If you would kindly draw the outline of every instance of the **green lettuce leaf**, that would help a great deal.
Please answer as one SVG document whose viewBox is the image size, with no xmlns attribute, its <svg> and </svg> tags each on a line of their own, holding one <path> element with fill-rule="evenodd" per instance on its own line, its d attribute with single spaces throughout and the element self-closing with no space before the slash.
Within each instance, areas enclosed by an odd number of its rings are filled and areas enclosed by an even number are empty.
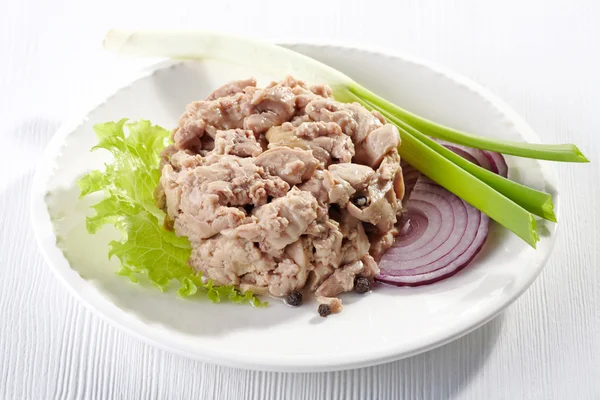
<svg viewBox="0 0 600 400">
<path fill-rule="evenodd" d="M 143 278 L 148 280 L 164 291 L 172 281 L 178 282 L 178 294 L 183 297 L 204 295 L 214 302 L 225 300 L 237 303 L 249 303 L 255 306 L 267 305 L 249 292 L 242 294 L 232 286 L 217 286 L 210 280 L 204 282 L 200 273 L 196 273 L 187 263 L 191 253 L 191 245 L 186 237 L 180 237 L 163 227 L 165 213 L 155 205 L 154 192 L 160 177 L 160 153 L 169 142 L 171 132 L 144 119 L 133 123 L 123 119 L 117 122 L 109 122 L 95 125 L 94 129 L 99 143 L 91 150 L 104 149 L 112 153 L 113 161 L 105 165 L 105 171 L 93 170 L 78 181 L 82 197 L 102 190 L 104 198 L 93 206 L 95 214 L 87 218 L 86 225 L 88 231 L 93 234 L 106 224 L 114 225 L 122 234 L 121 239 L 110 243 L 108 255 L 118 257 L 122 265 L 117 274 L 126 276 L 134 283 Z"/>
</svg>

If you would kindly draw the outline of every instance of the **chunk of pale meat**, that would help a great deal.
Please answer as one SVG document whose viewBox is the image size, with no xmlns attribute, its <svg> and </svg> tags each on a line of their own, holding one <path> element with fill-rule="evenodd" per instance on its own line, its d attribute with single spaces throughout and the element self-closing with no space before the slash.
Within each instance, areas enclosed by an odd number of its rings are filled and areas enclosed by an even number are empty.
<svg viewBox="0 0 600 400">
<path fill-rule="evenodd" d="M 308 270 L 312 267 L 311 260 L 311 245 L 308 239 L 302 236 L 300 239 L 288 245 L 285 249 L 285 255 L 296 263 L 300 267 Z"/>
<path fill-rule="evenodd" d="M 306 139 L 313 139 L 324 136 L 335 137 L 342 136 L 343 134 L 340 126 L 336 124 L 331 122 L 327 123 L 323 122 L 306 122 L 301 124 L 295 129 L 295 133 L 298 137 Z"/>
<path fill-rule="evenodd" d="M 318 96 L 326 98 L 333 98 L 333 94 L 331 88 L 327 85 L 314 85 L 310 87 L 310 91 L 317 95 Z"/>
<path fill-rule="evenodd" d="M 201 165 L 176 172 L 171 164 L 164 165 L 160 181 L 164 201 L 168 216 L 175 220 L 175 228 L 179 235 L 188 236 L 191 240 L 210 237 L 224 229 L 232 228 L 245 223 L 246 213 L 237 207 L 250 204 L 257 206 L 267 203 L 268 197 L 282 197 L 289 191 L 289 185 L 279 178 L 266 174 L 262 168 L 255 165 L 253 160 L 234 156 L 212 156 L 203 159 Z"/>
<path fill-rule="evenodd" d="M 362 260 L 364 267 L 363 271 L 361 272 L 361 276 L 371 279 L 376 277 L 375 276 L 380 273 L 379 272 L 378 264 L 377 263 L 372 256 L 368 255 L 366 255 Z"/>
<path fill-rule="evenodd" d="M 275 268 L 276 264 L 272 258 L 263 253 L 250 242 L 241 238 L 232 238 L 223 236 L 219 234 L 209 239 L 201 240 L 193 247 L 192 255 L 189 260 L 189 264 L 197 271 L 202 271 L 208 277 L 223 285 L 236 285 L 240 283 L 240 277 L 249 274 L 255 274 L 262 277 Z"/>
<path fill-rule="evenodd" d="M 295 290 L 301 290 L 305 285 L 308 274 L 307 269 L 301 267 L 292 260 L 290 259 L 285 259 L 279 262 L 275 270 L 267 276 L 267 280 L 270 293 L 275 296 L 283 296 Z"/>
<path fill-rule="evenodd" d="M 367 165 L 373 168 L 378 168 L 384 157 L 390 153 L 395 152 L 400 143 L 400 138 L 398 130 L 394 125 L 388 124 L 376 129 L 369 133 L 363 142 L 356 148 L 355 162 Z"/>
<path fill-rule="evenodd" d="M 278 147 L 267 150 L 255 158 L 255 164 L 262 167 L 273 176 L 278 176 L 289 184 L 294 185 L 298 184 L 311 178 L 314 172 L 319 164 L 318 160 L 313 157 L 310 151 L 294 149 L 287 147 Z"/>
<path fill-rule="evenodd" d="M 329 265 L 325 265 L 321 264 L 322 265 L 315 265 L 312 271 L 311 270 L 306 285 L 309 291 L 315 291 L 323 281 L 329 277 L 335 270 L 334 266 Z"/>
<path fill-rule="evenodd" d="M 348 204 L 352 195 L 356 192 L 348 182 L 342 179 L 337 179 L 332 175 L 333 180 L 334 184 L 329 193 L 331 203 L 334 203 L 344 207 Z"/>
<path fill-rule="evenodd" d="M 330 203 L 330 198 L 329 194 L 335 184 L 332 176 L 330 172 L 326 170 L 316 170 L 312 177 L 308 181 L 298 186 L 302 190 L 310 192 L 317 200 L 320 204 L 327 205 Z"/>
<path fill-rule="evenodd" d="M 327 122 L 333 122 L 340 126 L 343 133 L 353 138 L 358 126 L 358 124 L 354 117 L 354 113 L 342 104 L 330 99 L 317 98 L 317 99 L 310 101 L 305 108 L 306 118 L 299 118 L 300 122 L 308 120 Z"/>
<path fill-rule="evenodd" d="M 336 123 L 312 122 L 305 122 L 296 127 L 290 123 L 286 123 L 281 126 L 272 127 L 266 135 L 271 147 L 287 146 L 288 147 L 308 150 L 312 150 L 314 156 L 326 167 L 333 162 L 339 162 L 343 163 L 350 162 L 354 154 L 354 146 L 350 137 L 342 133 L 341 128 Z"/>
<path fill-rule="evenodd" d="M 343 239 L 341 252 L 343 256 L 342 257 L 341 263 L 346 264 L 359 260 L 369 253 L 370 243 L 363 226 L 361 222 L 345 211 L 342 211 L 339 227 L 344 239 Z"/>
<path fill-rule="evenodd" d="M 355 277 L 363 271 L 365 267 L 363 262 L 359 260 L 349 264 L 347 264 L 335 270 L 333 274 L 330 276 L 319 286 L 315 292 L 315 296 L 330 297 L 334 297 L 341 293 L 351 291 L 354 287 Z"/>
<path fill-rule="evenodd" d="M 188 148 L 198 150 L 202 148 L 200 140 L 205 133 L 214 138 L 217 130 L 225 130 L 238 128 L 242 128 L 244 123 L 244 118 L 250 114 L 251 110 L 249 97 L 243 93 L 237 93 L 231 96 L 223 97 L 210 101 L 199 101 L 193 102 L 186 107 L 186 111 L 180 118 L 178 127 L 175 129 L 173 137 L 175 145 L 178 149 L 186 149 Z"/>
<path fill-rule="evenodd" d="M 338 268 L 342 260 L 343 256 L 342 246 L 343 240 L 343 236 L 338 223 L 332 220 L 327 220 L 319 223 L 322 232 L 319 236 L 313 237 L 312 242 L 314 250 L 313 257 L 313 263 L 316 265 L 326 265 L 334 268 Z"/>
<path fill-rule="evenodd" d="M 329 136 L 318 137 L 312 140 L 308 141 L 308 147 L 316 153 L 318 151 L 320 155 L 319 159 L 323 164 L 326 167 L 332 163 L 348 163 L 351 161 L 354 154 L 354 145 L 349 137 L 345 135 L 341 135 L 337 137 L 327 137 Z"/>
<path fill-rule="evenodd" d="M 287 122 L 279 126 L 275 126 L 271 128 L 266 132 L 265 136 L 268 142 L 271 144 L 285 143 L 296 144 L 296 142 L 303 143 L 303 141 L 296 135 L 295 128 L 291 123 Z"/>
<path fill-rule="evenodd" d="M 357 103 L 344 104 L 344 106 L 347 110 L 352 111 L 353 117 L 357 124 L 357 126 L 353 136 L 353 142 L 357 145 L 365 140 L 370 134 L 372 132 L 383 125 L 377 114 L 369 111 Z"/>
<path fill-rule="evenodd" d="M 273 126 L 280 125 L 288 120 L 294 115 L 296 110 L 295 105 L 296 104 L 295 95 L 289 87 L 278 85 L 265 88 L 248 91 L 252 95 L 251 104 L 259 113 L 248 116 L 244 122 L 244 128 L 251 130 L 257 134 L 265 132 Z"/>
<path fill-rule="evenodd" d="M 229 154 L 244 157 L 256 157 L 263 151 L 254 134 L 252 131 L 239 129 L 231 129 L 233 130 L 217 131 L 214 141 L 214 152 L 217 154 Z"/>
<path fill-rule="evenodd" d="M 243 80 L 233 81 L 226 84 L 217 89 L 207 96 L 206 100 L 215 100 L 221 97 L 231 96 L 231 95 L 244 92 L 244 89 L 248 87 L 256 87 L 256 80 L 253 78 Z"/>
<path fill-rule="evenodd" d="M 385 192 L 382 197 L 378 195 L 384 192 L 380 191 L 375 195 L 372 193 L 376 191 L 370 188 L 369 192 L 371 196 L 371 201 L 368 207 L 364 208 L 359 208 L 351 202 L 347 204 L 347 211 L 355 218 L 361 221 L 367 222 L 377 226 L 380 232 L 386 232 L 393 228 L 397 220 L 396 216 L 398 211 L 397 203 L 394 192 L 390 189 Z"/>
<path fill-rule="evenodd" d="M 327 277 L 331 275 L 336 268 L 338 268 L 341 263 L 343 255 L 342 244 L 343 240 L 343 236 L 338 223 L 334 220 L 330 219 L 325 219 L 324 221 L 312 223 L 306 231 L 306 235 L 308 236 L 313 248 L 312 261 L 314 267 L 309 276 L 308 283 L 307 283 L 309 290 L 314 291 Z"/>
<path fill-rule="evenodd" d="M 376 232 L 378 233 L 369 234 L 369 240 L 371 244 L 369 249 L 370 254 L 374 259 L 378 261 L 389 248 L 393 245 L 397 232 L 396 228 L 391 230 L 383 233 Z"/>
<path fill-rule="evenodd" d="M 397 215 L 401 209 L 401 202 L 398 201 L 396 194 L 399 189 L 403 189 L 403 183 L 396 177 L 401 172 L 398 153 L 394 151 L 386 155 L 377 170 L 373 179 L 373 183 L 368 186 L 366 194 L 368 206 L 364 207 L 359 207 L 352 203 L 347 203 L 347 211 L 357 219 L 377 226 L 379 232 L 384 233 L 393 229 L 397 220 Z"/>
<path fill-rule="evenodd" d="M 370 167 L 358 164 L 348 163 L 331 165 L 328 169 L 332 176 L 334 182 L 334 186 L 330 192 L 331 201 L 345 207 L 355 193 L 365 191 L 372 183 L 375 173 Z"/>
<path fill-rule="evenodd" d="M 365 140 L 370 133 L 383 125 L 377 114 L 373 114 L 363 107 L 356 103 L 346 104 L 340 103 L 333 100 L 320 98 L 312 101 L 307 104 L 305 108 L 306 113 L 313 121 L 333 122 L 339 125 L 343 132 L 351 137 L 355 146 Z"/>
<path fill-rule="evenodd" d="M 278 198 L 265 205 L 255 208 L 252 215 L 256 217 L 256 222 L 242 225 L 237 228 L 236 233 L 239 236 L 254 242 L 268 242 L 270 246 L 276 249 L 283 249 L 288 245 L 298 240 L 307 228 L 309 224 L 315 220 L 317 216 L 317 209 L 318 205 L 316 199 L 308 192 L 302 191 L 297 188 L 292 188 L 285 197 Z"/>
<path fill-rule="evenodd" d="M 280 178 L 269 174 L 261 167 L 255 164 L 253 159 L 227 155 L 212 155 L 205 158 L 205 163 L 184 175 L 180 178 L 193 186 L 199 186 L 202 192 L 208 194 L 218 194 L 220 203 L 235 206 L 253 205 L 258 206 L 266 203 L 269 197 L 281 197 L 287 194 L 290 186 Z"/>
<path fill-rule="evenodd" d="M 308 92 L 320 97 L 329 98 L 333 97 L 331 88 L 327 85 L 319 85 L 307 86 L 304 82 L 293 77 L 288 75 L 278 84 L 291 88 L 294 92 L 296 94 L 304 93 Z"/>
<path fill-rule="evenodd" d="M 371 168 L 365 165 L 350 163 L 346 163 L 342 164 L 337 164 L 331 165 L 328 169 L 332 176 L 339 181 L 345 181 L 349 183 L 355 191 L 362 191 L 367 188 L 375 174 L 375 171 Z"/>
<path fill-rule="evenodd" d="M 192 241 L 209 238 L 224 230 L 236 227 L 244 223 L 246 219 L 246 214 L 241 210 L 235 207 L 222 206 L 216 205 L 207 198 L 205 196 L 200 203 L 193 206 L 199 205 L 195 213 L 183 212 L 174 220 L 174 228 L 179 235 L 186 236 Z M 188 208 L 185 201 L 181 204 L 184 209 Z"/>
</svg>

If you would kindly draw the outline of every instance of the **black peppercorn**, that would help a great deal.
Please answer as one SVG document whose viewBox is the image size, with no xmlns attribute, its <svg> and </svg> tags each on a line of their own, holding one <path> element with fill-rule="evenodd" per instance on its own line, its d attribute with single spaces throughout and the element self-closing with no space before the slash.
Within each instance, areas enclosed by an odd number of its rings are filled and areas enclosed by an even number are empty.
<svg viewBox="0 0 600 400">
<path fill-rule="evenodd" d="M 331 308 L 329 305 L 325 304 L 320 304 L 318 308 L 318 312 L 321 317 L 326 317 L 331 314 Z"/>
<path fill-rule="evenodd" d="M 370 291 L 370 282 L 367 278 L 363 277 L 357 277 L 355 280 L 355 285 L 354 289 L 356 293 L 363 294 L 367 292 Z"/>
<path fill-rule="evenodd" d="M 287 304 L 291 306 L 296 307 L 300 306 L 302 303 L 302 295 L 300 292 L 296 291 L 292 291 L 291 293 L 287 295 L 285 299 L 286 303 Z"/>
</svg>

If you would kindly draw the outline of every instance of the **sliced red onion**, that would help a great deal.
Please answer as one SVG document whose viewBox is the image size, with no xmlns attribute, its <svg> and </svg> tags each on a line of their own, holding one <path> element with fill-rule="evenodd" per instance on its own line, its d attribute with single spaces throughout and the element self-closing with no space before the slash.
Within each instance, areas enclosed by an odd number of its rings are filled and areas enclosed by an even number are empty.
<svg viewBox="0 0 600 400">
<path fill-rule="evenodd" d="M 406 251 L 404 237 L 400 236 L 394 246 L 398 250 L 382 259 L 380 264 L 384 267 L 389 263 L 393 263 L 393 270 L 392 275 L 409 275 L 420 272 L 419 268 L 414 267 L 417 263 L 431 269 L 433 264 L 440 264 L 438 268 L 444 266 L 448 255 L 455 251 L 461 240 L 465 235 L 469 235 L 469 230 L 473 232 L 471 239 L 472 240 L 478 227 L 480 220 L 479 212 L 471 206 L 468 211 L 465 203 L 455 195 L 447 196 L 446 190 L 437 185 L 419 182 L 414 191 L 412 196 L 420 195 L 421 198 L 428 199 L 437 202 L 440 196 L 446 198 L 448 202 L 452 204 L 452 212 L 447 213 L 446 217 L 452 217 L 452 221 L 445 220 L 442 215 L 442 224 L 447 224 L 451 231 L 448 239 L 436 247 L 436 241 L 427 242 L 426 249 L 422 247 L 416 251 Z M 409 217 L 422 211 L 411 204 L 407 211 Z M 429 224 L 428 228 L 434 230 L 433 224 Z M 442 235 L 438 235 L 436 239 L 441 239 Z M 462 250 L 466 250 L 466 245 Z M 431 205 L 436 207 L 435 203 Z"/>
<path fill-rule="evenodd" d="M 404 197 L 407 200 L 412 190 L 421 174 L 419 171 L 409 164 L 403 161 L 402 160 L 401 165 L 403 178 L 405 190 Z"/>
<path fill-rule="evenodd" d="M 507 177 L 508 169 L 506 162 L 502 154 L 485 150 L 478 149 L 438 140 L 436 141 L 467 160 L 504 177 Z"/>
<path fill-rule="evenodd" d="M 484 151 L 485 154 L 491 162 L 493 164 L 494 168 L 492 171 L 506 178 L 508 175 L 508 167 L 504 158 L 502 154 L 488 151 Z"/>
<path fill-rule="evenodd" d="M 404 276 L 399 276 L 389 275 L 390 269 L 380 269 L 380 274 L 375 278 L 379 281 L 399 286 L 419 286 L 434 283 L 454 275 L 465 267 L 472 261 L 482 248 L 488 235 L 489 218 L 486 214 L 480 213 L 482 218 L 472 242 L 464 241 L 468 246 L 465 251 L 444 267 L 419 274 Z"/>
<path fill-rule="evenodd" d="M 480 166 L 506 178 L 508 173 L 508 167 L 502 154 L 485 150 L 476 149 L 458 145 L 451 143 L 447 143 L 443 142 L 444 146 L 451 150 L 462 157 Z"/>
<path fill-rule="evenodd" d="M 414 242 L 422 236 L 428 228 L 429 222 L 428 218 L 422 213 L 414 213 L 411 215 L 407 212 L 404 213 L 408 219 L 408 227 L 406 230 L 405 228 L 406 234 L 399 233 L 399 235 L 396 239 L 396 241 L 402 239 L 405 245 L 409 245 Z"/>
<path fill-rule="evenodd" d="M 400 286 L 417 286 L 433 283 L 453 275 L 469 264 L 481 249 L 487 237 L 489 226 L 489 217 L 432 181 L 421 175 L 410 165 L 403 162 L 402 166 L 404 175 L 406 207 L 403 216 L 403 224 L 393 246 L 382 257 L 379 263 L 380 272 L 376 280 Z M 471 162 L 506 177 L 508 169 L 505 160 L 500 154 L 443 142 L 444 146 Z"/>
<path fill-rule="evenodd" d="M 380 272 L 376 279 L 383 282 L 401 286 L 416 286 L 431 283 L 452 275 L 465 267 L 481 248 L 487 235 L 489 220 L 485 215 L 453 194 L 425 178 L 420 178 L 407 204 L 406 217 L 410 220 L 411 226 L 405 235 L 400 235 L 396 240 L 393 247 L 384 254 L 379 263 Z M 418 225 L 412 226 L 416 220 Z"/>
<path fill-rule="evenodd" d="M 401 269 L 408 268 L 432 254 L 448 249 L 452 249 L 458 242 L 463 235 L 467 224 L 467 215 L 464 203 L 456 195 L 446 196 L 445 190 L 437 185 L 428 183 L 420 180 L 413 190 L 407 212 L 409 216 L 422 213 L 424 208 L 415 204 L 415 199 L 428 207 L 438 210 L 442 220 L 434 221 L 428 219 L 427 231 L 420 237 L 425 238 L 430 231 L 434 238 L 418 248 L 414 243 L 408 244 L 400 236 L 394 246 L 399 250 L 389 258 L 395 262 L 397 268 Z M 418 242 L 423 243 L 423 239 Z M 436 261 L 436 258 L 430 261 Z"/>
<path fill-rule="evenodd" d="M 483 150 L 472 148 L 455 144 L 444 144 L 444 146 L 466 159 L 486 169 L 494 172 L 495 167 L 493 162 Z"/>
</svg>

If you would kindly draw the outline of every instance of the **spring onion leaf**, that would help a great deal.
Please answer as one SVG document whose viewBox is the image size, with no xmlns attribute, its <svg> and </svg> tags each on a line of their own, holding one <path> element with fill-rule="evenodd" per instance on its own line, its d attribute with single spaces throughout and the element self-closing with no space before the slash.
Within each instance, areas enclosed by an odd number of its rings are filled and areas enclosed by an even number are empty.
<svg viewBox="0 0 600 400">
<path fill-rule="evenodd" d="M 539 191 L 510 180 L 470 162 L 442 145 L 434 141 L 416 129 L 398 119 L 388 114 L 388 120 L 403 127 L 419 140 L 426 144 L 440 154 L 476 177 L 489 185 L 527 210 L 536 215 L 552 222 L 557 222 L 553 202 L 551 195 L 545 192 Z"/>
<path fill-rule="evenodd" d="M 381 113 L 384 109 L 388 113 L 433 137 L 455 143 L 486 150 L 528 158 L 556 161 L 583 163 L 581 162 L 590 162 L 574 144 L 561 144 L 555 145 L 514 142 L 490 138 L 467 133 L 439 124 L 410 112 L 382 98 L 358 84 L 354 83 L 345 88 L 359 98 L 369 101 Z"/>
<path fill-rule="evenodd" d="M 248 303 L 258 306 L 266 305 L 249 292 L 242 294 L 232 286 L 215 286 L 211 280 L 204 281 L 201 274 L 194 272 L 187 262 L 191 253 L 191 246 L 187 238 L 179 236 L 163 227 L 164 212 L 155 205 L 154 191 L 159 181 L 160 152 L 168 143 L 171 132 L 144 120 L 127 123 L 126 118 L 116 122 L 108 122 L 94 126 L 99 143 L 93 149 L 105 149 L 112 153 L 114 160 L 106 165 L 104 171 L 95 170 L 82 177 L 78 182 L 82 197 L 97 192 L 103 192 L 104 198 L 93 206 L 96 214 L 87 218 L 86 225 L 89 232 L 94 233 L 107 224 L 113 225 L 122 235 L 120 240 L 109 243 L 109 258 L 116 255 L 122 264 L 117 274 L 129 277 L 133 283 L 145 278 L 164 291 L 173 280 L 179 283 L 178 294 L 183 297 L 203 294 L 215 303 L 225 299 L 237 303 Z"/>
</svg>

